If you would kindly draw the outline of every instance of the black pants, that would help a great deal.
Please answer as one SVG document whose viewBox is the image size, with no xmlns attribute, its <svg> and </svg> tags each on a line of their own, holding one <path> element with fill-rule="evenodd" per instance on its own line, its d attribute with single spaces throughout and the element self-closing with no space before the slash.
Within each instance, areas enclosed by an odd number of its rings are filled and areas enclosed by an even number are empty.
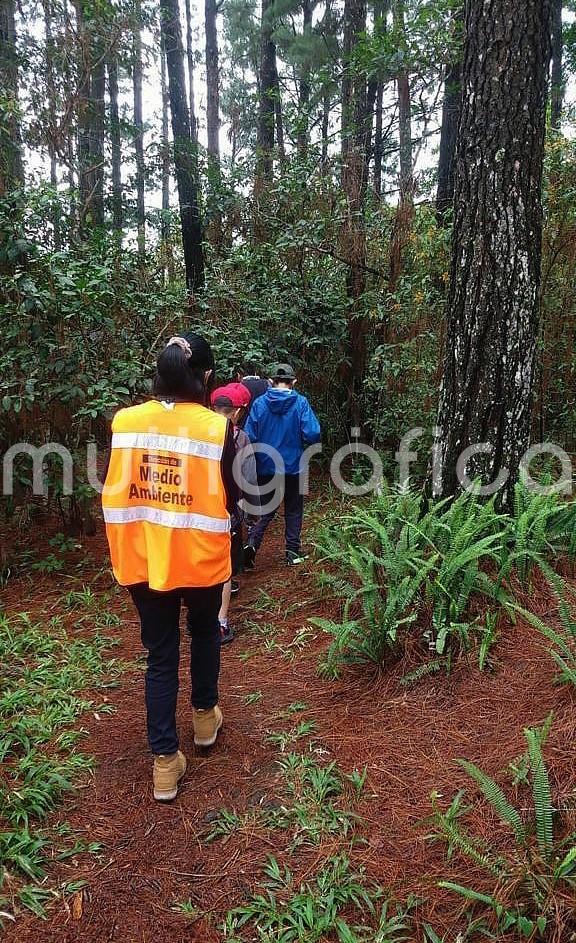
<svg viewBox="0 0 576 943">
<path fill-rule="evenodd" d="M 304 497 L 300 492 L 300 475 L 287 475 L 283 476 L 258 476 L 258 483 L 261 489 L 261 502 L 264 506 L 270 498 L 270 493 L 265 487 L 273 482 L 276 486 L 283 483 L 284 491 L 285 540 L 287 551 L 298 554 L 300 550 L 301 533 L 303 520 Z M 266 530 L 274 518 L 277 512 L 275 510 L 258 517 L 255 524 L 250 528 L 249 541 L 257 550 L 261 544 Z"/>
<path fill-rule="evenodd" d="M 146 583 L 128 587 L 140 617 L 142 642 L 148 653 L 145 687 L 148 738 L 151 751 L 154 755 L 173 754 L 179 747 L 176 725 L 176 711 L 179 681 L 180 633 L 179 620 L 182 600 L 187 608 L 187 624 L 191 642 L 191 666 L 192 704 L 197 709 L 210 709 L 218 703 L 218 683 L 220 668 L 221 635 L 218 618 L 223 584 L 208 588 L 188 588 L 165 592 L 152 591 Z"/>
</svg>

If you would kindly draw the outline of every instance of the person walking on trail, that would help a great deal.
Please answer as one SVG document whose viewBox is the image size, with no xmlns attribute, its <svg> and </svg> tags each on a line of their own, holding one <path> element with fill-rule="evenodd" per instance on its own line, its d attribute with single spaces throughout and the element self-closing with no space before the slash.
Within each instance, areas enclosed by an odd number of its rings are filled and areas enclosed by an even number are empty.
<svg viewBox="0 0 576 943">
<path fill-rule="evenodd" d="M 273 369 L 271 378 L 272 386 L 254 402 L 244 428 L 251 442 L 265 449 L 256 448 L 258 480 L 261 492 L 260 497 L 263 508 L 270 500 L 270 490 L 265 487 L 273 483 L 275 493 L 283 492 L 285 523 L 286 564 L 296 565 L 304 561 L 301 550 L 301 536 L 304 500 L 300 485 L 301 459 L 306 448 L 320 440 L 320 424 L 307 399 L 295 391 L 296 377 L 291 365 L 278 363 Z M 244 551 L 244 563 L 247 570 L 254 567 L 256 555 L 268 526 L 274 518 L 278 506 L 259 517 L 250 529 L 248 542 Z M 274 457 L 265 451 L 266 447 L 276 450 L 282 461 L 284 467 L 276 468 Z"/>
<path fill-rule="evenodd" d="M 214 358 L 209 344 L 199 334 L 172 338 L 158 357 L 153 400 L 118 411 L 113 420 L 110 461 L 103 491 L 103 510 L 114 575 L 119 583 L 128 588 L 140 617 L 142 641 L 148 653 L 145 686 L 148 740 L 153 757 L 153 797 L 161 802 L 174 799 L 186 770 L 186 758 L 180 750 L 176 722 L 180 651 L 180 614 L 182 602 L 187 610 L 187 624 L 191 642 L 191 671 L 194 743 L 200 746 L 214 745 L 223 721 L 218 692 L 221 638 L 218 616 L 223 586 L 230 578 L 230 514 L 234 512 L 237 495 L 233 474 L 235 448 L 231 422 L 207 408 L 214 374 Z"/>
<path fill-rule="evenodd" d="M 238 576 L 243 570 L 243 549 L 244 545 L 243 534 L 246 504 L 254 506 L 258 490 L 256 464 L 256 459 L 252 445 L 248 437 L 241 427 L 251 402 L 251 395 L 249 389 L 241 383 L 233 382 L 214 390 L 211 396 L 212 407 L 217 412 L 227 417 L 233 423 L 236 454 L 236 467 L 240 475 L 235 476 L 242 496 L 238 502 L 238 511 L 231 518 L 231 555 L 232 577 Z M 223 645 L 232 642 L 234 638 L 234 631 L 229 622 L 228 616 L 233 586 L 237 581 L 231 579 L 223 586 L 222 601 L 219 616 Z"/>
</svg>

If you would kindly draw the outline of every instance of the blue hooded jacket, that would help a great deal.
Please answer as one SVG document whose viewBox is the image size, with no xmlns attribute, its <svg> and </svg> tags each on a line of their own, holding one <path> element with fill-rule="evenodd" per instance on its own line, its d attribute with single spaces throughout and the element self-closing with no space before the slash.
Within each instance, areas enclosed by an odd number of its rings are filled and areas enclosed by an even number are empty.
<svg viewBox="0 0 576 943">
<path fill-rule="evenodd" d="M 254 402 L 244 429 L 252 443 L 261 443 L 275 448 L 283 458 L 285 466 L 285 474 L 295 475 L 299 473 L 301 456 L 306 448 L 320 440 L 320 424 L 307 399 L 293 390 L 288 390 L 272 387 Z M 270 456 L 257 451 L 256 455 L 258 476 L 273 475 L 276 471 L 273 460 Z"/>
</svg>

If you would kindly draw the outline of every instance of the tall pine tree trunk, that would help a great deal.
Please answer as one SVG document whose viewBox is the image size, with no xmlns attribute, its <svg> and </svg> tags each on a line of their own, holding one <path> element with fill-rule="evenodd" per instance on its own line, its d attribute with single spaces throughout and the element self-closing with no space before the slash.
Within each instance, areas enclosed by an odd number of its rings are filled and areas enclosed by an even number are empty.
<svg viewBox="0 0 576 943">
<path fill-rule="evenodd" d="M 275 96 L 277 79 L 276 62 L 276 48 L 273 39 L 273 21 L 271 13 L 274 0 L 262 0 L 261 13 L 260 56 L 258 90 L 259 88 L 259 107 L 257 127 L 256 158 L 254 189 L 254 210 L 253 233 L 256 243 L 265 240 L 267 230 L 262 218 L 262 209 L 264 205 L 264 193 L 273 180 L 273 154 L 276 113 Z"/>
<path fill-rule="evenodd" d="M 307 156 L 309 140 L 309 110 L 311 89 L 309 52 L 305 48 L 301 71 L 299 89 L 299 100 L 298 105 L 299 111 L 297 127 L 297 153 L 300 160 L 304 161 Z M 303 37 L 305 42 L 309 44 L 312 28 L 312 0 L 302 0 L 303 26 Z"/>
<path fill-rule="evenodd" d="M 174 162 L 178 191 L 187 287 L 191 293 L 196 293 L 203 288 L 204 280 L 203 240 L 198 198 L 199 189 L 192 141 L 185 79 L 184 60 L 178 0 L 160 0 L 161 26 L 166 54 L 174 154 Z"/>
<path fill-rule="evenodd" d="M 456 144 L 461 103 L 461 51 L 459 49 L 458 53 L 452 62 L 447 66 L 444 78 L 444 94 L 442 112 L 438 170 L 438 181 L 436 201 L 436 211 L 438 222 L 442 225 L 446 220 L 448 212 L 452 209 L 454 194 L 454 177 Z M 463 12 L 459 12 L 454 18 L 455 28 L 460 32 L 462 22 Z"/>
<path fill-rule="evenodd" d="M 52 28 L 52 0 L 43 0 L 45 37 L 46 77 L 47 84 L 49 125 L 48 132 L 48 149 L 50 160 L 50 183 L 55 195 L 52 211 L 52 220 L 54 247 L 58 251 L 61 247 L 61 229 L 60 206 L 57 193 L 58 186 L 57 156 L 55 143 L 56 123 L 56 93 L 54 59 L 54 42 Z"/>
<path fill-rule="evenodd" d="M 411 101 L 410 77 L 407 68 L 403 65 L 397 75 L 399 127 L 399 200 L 392 235 L 390 253 L 389 291 L 392 293 L 396 290 L 402 270 L 404 249 L 409 235 L 413 217 L 413 197 L 414 191 L 413 168 Z M 406 50 L 405 23 L 405 0 L 394 0 L 393 9 L 393 20 L 395 33 L 401 50 Z"/>
<path fill-rule="evenodd" d="M 482 4 L 467 0 L 465 14 L 465 44 L 462 75 L 462 113 L 459 127 L 456 164 L 456 184 L 451 276 L 448 301 L 444 369 L 438 420 L 442 430 L 441 451 L 443 465 L 439 491 L 446 496 L 458 492 L 457 461 L 466 447 L 487 442 L 490 452 L 467 462 L 467 476 L 473 480 L 479 476 L 489 483 L 505 468 L 509 474 L 506 496 L 510 500 L 512 486 L 517 477 L 520 460 L 529 443 L 534 361 L 538 320 L 541 255 L 542 208 L 541 196 L 546 100 L 552 20 L 552 0 L 491 0 Z"/>
<path fill-rule="evenodd" d="M 168 277 L 172 277 L 174 268 L 171 240 L 170 217 L 170 159 L 169 136 L 169 97 L 166 76 L 166 58 L 163 40 L 161 43 L 161 69 L 162 121 L 162 216 L 161 229 L 162 255 Z"/>
<path fill-rule="evenodd" d="M 21 137 L 18 107 L 18 60 L 16 44 L 15 0 L 0 0 L 0 95 L 7 100 L 8 106 L 5 114 L 3 108 L 0 109 L 0 148 L 1 152 L 0 169 L 0 196 L 22 185 L 24 178 L 21 145 Z"/>
<path fill-rule="evenodd" d="M 366 81 L 363 72 L 355 66 L 354 57 L 355 49 L 366 29 L 366 0 L 345 0 L 344 15 L 343 71 L 342 88 L 342 187 L 346 200 L 346 213 L 341 235 L 341 251 L 348 264 L 346 284 L 350 307 L 348 334 L 350 372 L 348 380 L 348 417 L 354 426 L 359 426 L 361 421 L 361 397 L 367 357 L 367 320 L 362 308 L 365 289 L 366 253 L 366 240 L 364 210 L 367 177 L 366 154 L 366 142 L 368 118 Z"/>
<path fill-rule="evenodd" d="M 188 79 L 189 107 L 189 111 L 191 135 L 191 139 L 194 144 L 198 144 L 198 132 L 196 112 L 195 89 L 195 79 L 194 75 L 195 71 L 192 23 L 192 17 L 190 0 L 185 0 L 186 30 L 186 52 Z"/>
<path fill-rule="evenodd" d="M 91 45 L 85 22 L 82 0 L 72 0 L 76 16 L 76 34 L 78 46 L 77 52 L 78 74 L 78 89 L 76 98 L 77 118 L 77 155 L 79 204 L 78 211 L 78 228 L 81 239 L 87 232 L 87 219 L 90 209 L 91 192 L 90 181 L 91 166 L 90 159 L 90 127 L 91 117 L 90 113 L 91 91 Z"/>
<path fill-rule="evenodd" d="M 146 245 L 145 218 L 145 171 L 144 148 L 143 108 L 142 93 L 143 71 L 142 54 L 141 21 L 141 7 L 140 0 L 135 1 L 135 23 L 133 33 L 133 108 L 134 142 L 136 170 L 137 212 L 137 238 L 138 252 L 141 257 L 145 255 Z"/>
<path fill-rule="evenodd" d="M 562 0 L 553 0 L 552 48 L 551 89 L 551 116 L 550 123 L 553 130 L 557 132 L 561 131 L 561 122 L 565 88 L 563 62 L 563 45 Z"/>
<path fill-rule="evenodd" d="M 382 164 L 383 150 L 383 102 L 384 80 L 381 70 L 370 78 L 368 89 L 368 104 L 370 116 L 370 138 L 368 143 L 367 158 L 368 170 L 370 165 L 370 159 L 373 158 L 373 172 L 374 192 L 379 199 L 381 195 Z M 380 38 L 385 35 L 387 28 L 387 17 L 391 0 L 374 0 L 374 36 Z M 374 127 L 373 142 L 372 139 L 372 127 Z"/>
<path fill-rule="evenodd" d="M 205 0 L 206 72 L 206 88 L 207 92 L 206 107 L 207 131 L 207 150 L 213 173 L 217 175 L 219 171 L 220 151 L 220 124 L 219 101 L 219 56 L 217 26 L 217 18 L 218 5 L 217 0 Z"/>
<path fill-rule="evenodd" d="M 92 73 L 90 111 L 90 169 L 89 178 L 90 200 L 90 214 L 92 225 L 97 228 L 102 228 L 104 224 L 104 145 L 105 123 L 105 62 L 103 44 L 98 41 L 94 47 L 94 63 Z"/>
<path fill-rule="evenodd" d="M 118 63 L 115 50 L 111 50 L 107 63 L 109 104 L 109 116 L 111 155 L 112 207 L 113 228 L 120 246 L 122 241 L 123 217 L 123 201 L 121 163 L 122 158 L 121 145 L 121 137 L 118 100 Z"/>
</svg>

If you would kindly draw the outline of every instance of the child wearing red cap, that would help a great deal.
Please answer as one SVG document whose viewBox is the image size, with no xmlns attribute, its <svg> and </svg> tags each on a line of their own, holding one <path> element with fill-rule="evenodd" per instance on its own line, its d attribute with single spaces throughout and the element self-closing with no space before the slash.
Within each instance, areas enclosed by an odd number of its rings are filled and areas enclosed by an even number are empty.
<svg viewBox="0 0 576 943">
<path fill-rule="evenodd" d="M 231 535 L 232 577 L 237 576 L 242 570 L 243 548 L 243 501 L 253 505 L 257 498 L 257 478 L 255 453 L 247 435 L 240 427 L 250 406 L 251 398 L 250 390 L 241 383 L 234 382 L 215 389 L 211 395 L 211 403 L 214 410 L 230 419 L 234 428 L 234 439 L 237 455 L 241 454 L 240 467 L 242 479 L 238 484 L 239 490 L 244 496 L 239 503 L 239 514 L 231 517 Z M 219 616 L 223 645 L 234 640 L 234 632 L 228 621 L 228 614 L 232 590 L 232 578 L 223 586 L 221 606 Z M 250 491 L 243 490 L 243 485 L 253 487 Z"/>
</svg>

